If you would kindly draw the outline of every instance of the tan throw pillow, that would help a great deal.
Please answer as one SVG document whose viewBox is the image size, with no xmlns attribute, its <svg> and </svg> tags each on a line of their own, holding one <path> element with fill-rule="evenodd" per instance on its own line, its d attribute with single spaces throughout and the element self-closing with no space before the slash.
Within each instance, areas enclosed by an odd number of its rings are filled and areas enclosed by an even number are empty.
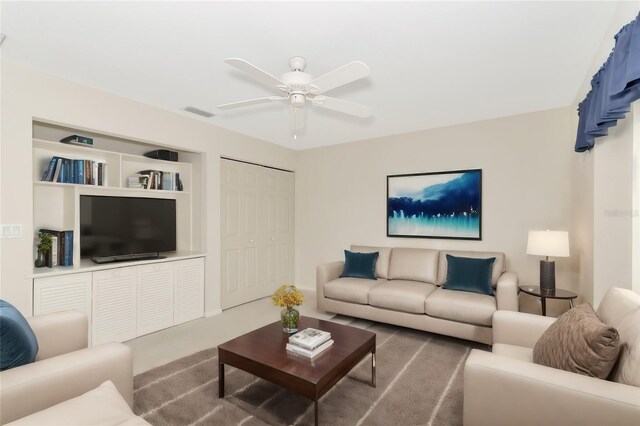
<svg viewBox="0 0 640 426">
<path fill-rule="evenodd" d="M 576 373 L 603 379 L 607 378 L 616 362 L 620 350 L 619 337 L 617 330 L 613 327 L 608 326 L 599 320 L 590 304 L 584 303 L 562 314 L 542 335 L 533 348 L 533 359 L 535 363 Z"/>
</svg>

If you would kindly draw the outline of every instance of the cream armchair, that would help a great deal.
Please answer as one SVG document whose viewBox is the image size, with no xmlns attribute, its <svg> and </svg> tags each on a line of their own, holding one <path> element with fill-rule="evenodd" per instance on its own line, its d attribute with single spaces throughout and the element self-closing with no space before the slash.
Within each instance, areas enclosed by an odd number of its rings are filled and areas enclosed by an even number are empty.
<svg viewBox="0 0 640 426">
<path fill-rule="evenodd" d="M 465 426 L 482 425 L 581 425 L 640 425 L 640 387 L 604 380 L 544 366 L 533 363 L 532 349 L 539 337 L 555 319 L 524 313 L 497 310 L 493 317 L 494 344 L 491 352 L 472 350 L 465 364 L 464 373 L 464 422 Z M 632 328 L 636 318 L 640 319 L 640 296 L 628 290 L 610 289 L 597 313 L 601 321 L 618 328 L 620 320 L 624 318 Z M 619 328 L 621 343 L 627 346 L 628 354 L 639 349 L 628 346 L 640 344 L 636 330 L 626 334 Z M 627 362 L 638 363 L 631 358 L 626 358 Z"/>
<path fill-rule="evenodd" d="M 78 311 L 68 311 L 34 317 L 27 319 L 37 338 L 39 346 L 36 362 L 0 372 L 0 424 L 7 423 L 79 396 L 99 386 L 109 379 L 131 407 L 133 399 L 133 383 L 132 352 L 127 346 L 117 343 L 111 343 L 88 348 L 87 336 L 88 328 L 86 316 Z"/>
</svg>

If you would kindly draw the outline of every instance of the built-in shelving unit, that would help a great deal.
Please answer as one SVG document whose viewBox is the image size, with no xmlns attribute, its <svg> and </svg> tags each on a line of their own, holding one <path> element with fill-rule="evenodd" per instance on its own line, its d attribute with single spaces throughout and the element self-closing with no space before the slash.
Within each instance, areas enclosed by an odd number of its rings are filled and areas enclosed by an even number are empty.
<svg viewBox="0 0 640 426">
<path fill-rule="evenodd" d="M 200 235 L 203 229 L 202 216 L 196 209 L 205 204 L 198 196 L 201 192 L 201 183 L 193 176 L 200 176 L 201 154 L 140 141 L 128 140 L 42 122 L 33 122 L 33 228 L 36 233 L 41 228 L 74 231 L 73 266 L 59 266 L 52 268 L 33 268 L 33 310 L 35 315 L 75 308 L 87 314 L 89 322 L 89 339 L 95 344 L 111 341 L 123 341 L 203 316 L 204 310 L 204 252 Z M 97 265 L 88 259 L 80 259 L 80 231 L 79 208 L 81 195 L 95 195 L 176 199 L 176 250 L 160 259 Z M 108 165 L 104 185 L 79 184 L 42 181 L 43 174 L 54 156 L 79 160 L 87 160 Z M 128 178 L 144 170 L 156 170 L 164 172 L 179 173 L 183 191 L 128 188 Z M 146 158 L 143 154 L 158 149 L 170 149 L 178 152 L 181 161 L 177 162 Z M 94 138 L 94 146 L 69 145 L 57 141 L 74 133 Z"/>
<path fill-rule="evenodd" d="M 198 252 L 202 248 L 194 246 L 193 177 L 193 163 L 186 161 L 175 162 L 148 158 L 131 152 L 149 152 L 159 147 L 136 141 L 117 140 L 115 144 L 104 136 L 104 144 L 112 149 L 65 144 L 57 141 L 65 136 L 78 133 L 83 134 L 87 133 L 40 123 L 34 123 L 34 136 L 42 134 L 49 138 L 33 137 L 33 172 L 34 230 L 43 229 L 74 230 L 74 244 L 73 267 L 56 267 L 55 270 L 61 273 L 71 270 L 77 270 L 80 264 L 79 201 L 81 195 L 105 195 L 176 199 L 177 252 Z M 42 181 L 43 174 L 54 156 L 99 162 L 107 165 L 107 174 L 104 186 Z M 159 170 L 164 172 L 179 173 L 183 187 L 183 191 L 128 188 L 128 177 L 148 169 Z M 34 275 L 51 273 L 51 269 L 45 268 L 50 270 L 34 269 Z M 193 160 L 194 153 L 180 152 L 183 156 Z M 97 146 L 102 140 L 98 135 L 94 142 Z M 129 152 L 118 151 L 114 149 L 125 149 Z"/>
</svg>

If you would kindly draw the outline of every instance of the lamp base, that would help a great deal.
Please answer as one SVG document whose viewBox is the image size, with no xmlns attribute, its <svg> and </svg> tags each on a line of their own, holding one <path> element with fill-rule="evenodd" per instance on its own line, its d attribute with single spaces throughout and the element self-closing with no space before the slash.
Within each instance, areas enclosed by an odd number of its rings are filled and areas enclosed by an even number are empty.
<svg viewBox="0 0 640 426">
<path fill-rule="evenodd" d="M 555 261 L 540 260 L 540 286 L 541 290 L 551 292 L 555 291 Z"/>
</svg>

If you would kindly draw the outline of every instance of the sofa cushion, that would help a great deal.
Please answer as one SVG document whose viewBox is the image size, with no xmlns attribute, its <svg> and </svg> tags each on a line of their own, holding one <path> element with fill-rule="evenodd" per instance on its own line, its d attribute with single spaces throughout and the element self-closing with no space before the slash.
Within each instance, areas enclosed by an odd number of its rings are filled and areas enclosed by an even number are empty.
<svg viewBox="0 0 640 426">
<path fill-rule="evenodd" d="M 363 304 L 369 304 L 369 291 L 374 287 L 387 280 L 379 279 L 375 281 L 358 278 L 339 278 L 329 282 L 324 285 L 324 291 L 325 297 L 337 300 L 354 303 Z"/>
<path fill-rule="evenodd" d="M 496 310 L 496 302 L 495 297 L 476 293 L 451 290 L 438 288 L 427 297 L 425 301 L 425 313 L 433 317 L 465 323 L 484 326 L 491 326 L 492 322 L 493 314 Z"/>
<path fill-rule="evenodd" d="M 494 257 L 485 259 L 458 257 L 446 254 L 448 268 L 447 279 L 443 287 L 447 289 L 473 292 L 481 294 L 494 295 L 491 280 L 491 275 L 495 259 Z"/>
<path fill-rule="evenodd" d="M 434 283 L 437 277 L 438 259 L 438 250 L 410 248 L 393 248 L 391 254 L 389 269 L 389 279 L 394 280 L 398 279 L 401 280 L 418 281 L 428 283 Z"/>
<path fill-rule="evenodd" d="M 4 300 L 0 300 L 0 371 L 31 363 L 35 361 L 39 347 L 36 336 L 27 321 L 19 311 L 12 305 Z"/>
<path fill-rule="evenodd" d="M 390 257 L 392 248 L 386 247 L 377 247 L 369 246 L 351 245 L 351 251 L 354 252 L 365 253 L 378 252 L 379 254 L 376 264 L 376 277 L 381 278 L 388 279 Z"/>
<path fill-rule="evenodd" d="M 89 425 L 98 424 L 102 425 L 141 424 L 149 424 L 140 418 L 136 418 L 129 406 L 111 381 L 106 381 L 96 388 L 84 394 L 22 418 L 9 424 L 13 426 L 19 425 L 23 426 L 30 425 L 34 426 L 49 425 Z"/>
<path fill-rule="evenodd" d="M 375 280 L 376 278 L 375 272 L 377 257 L 378 259 L 378 252 L 368 253 L 357 253 L 346 250 L 344 250 L 345 258 L 345 264 L 344 269 L 340 277 L 346 277 L 370 279 Z"/>
<path fill-rule="evenodd" d="M 460 251 L 442 250 L 439 255 L 439 259 L 437 280 L 434 282 L 441 287 L 446 282 L 448 269 L 448 264 L 446 256 L 447 254 L 459 257 L 476 258 L 482 258 L 484 259 L 494 257 L 496 259 L 493 265 L 491 278 L 492 284 L 495 287 L 501 275 L 505 272 L 506 268 L 505 256 L 504 253 L 498 252 L 472 251 Z"/>
<path fill-rule="evenodd" d="M 606 325 L 598 319 L 591 305 L 584 303 L 564 313 L 543 333 L 534 346 L 533 351 L 533 358 L 535 363 L 572 372 L 602 379 L 607 379 L 618 357 L 620 347 L 618 333 L 614 327 Z"/>
<path fill-rule="evenodd" d="M 399 311 L 413 313 L 424 314 L 424 299 L 436 289 L 435 285 L 421 282 L 400 280 L 392 280 L 386 282 L 371 289 L 369 293 L 369 304 L 377 307 Z"/>
<path fill-rule="evenodd" d="M 631 290 L 619 288 L 610 288 L 598 308 L 597 312 L 598 318 L 606 324 L 616 328 L 620 337 L 620 352 L 618 360 L 610 377 L 613 381 L 640 387 L 640 296 Z"/>
</svg>

